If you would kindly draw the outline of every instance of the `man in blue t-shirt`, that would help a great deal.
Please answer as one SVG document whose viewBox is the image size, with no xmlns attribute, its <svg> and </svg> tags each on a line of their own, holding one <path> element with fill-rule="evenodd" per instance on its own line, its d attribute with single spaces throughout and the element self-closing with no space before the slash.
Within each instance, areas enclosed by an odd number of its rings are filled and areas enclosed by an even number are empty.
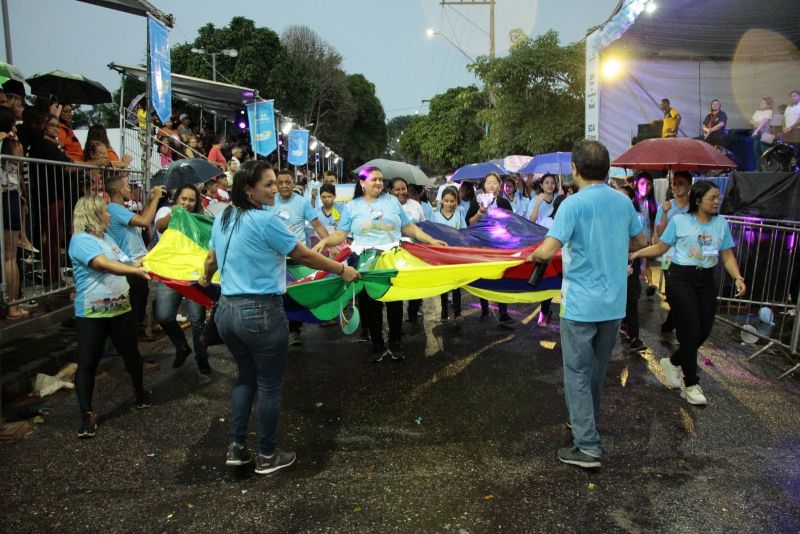
<svg viewBox="0 0 800 534">
<path fill-rule="evenodd" d="M 576 144 L 572 153 L 572 172 L 580 191 L 564 200 L 544 241 L 529 257 L 529 261 L 549 262 L 562 247 L 563 278 L 560 328 L 561 334 L 565 395 L 574 446 L 559 449 L 558 457 L 561 462 L 588 468 L 599 467 L 602 447 L 596 425 L 600 415 L 600 402 L 607 366 L 626 307 L 628 254 L 631 248 L 638 249 L 647 245 L 642 226 L 629 199 L 605 184 L 610 164 L 609 152 L 597 141 L 585 140 Z"/>
<path fill-rule="evenodd" d="M 105 187 L 110 199 L 108 207 L 111 222 L 107 231 L 131 263 L 141 259 L 148 253 L 142 235 L 142 228 L 148 228 L 153 222 L 158 206 L 158 202 L 166 193 L 164 187 L 156 186 L 151 189 L 146 205 L 141 214 L 133 213 L 125 207 L 125 203 L 130 201 L 131 190 L 126 177 L 116 176 L 108 180 Z M 130 289 L 130 302 L 137 326 L 141 326 L 145 321 L 149 288 L 148 281 L 138 276 L 127 276 Z M 159 368 L 158 364 L 152 359 L 144 360 L 144 371 L 153 371 Z"/>
<path fill-rule="evenodd" d="M 658 243 L 668 223 L 676 215 L 689 212 L 689 194 L 692 184 L 692 175 L 686 171 L 674 171 L 672 179 L 672 192 L 674 198 L 666 201 L 658 208 L 655 219 L 655 226 L 653 244 Z M 666 288 L 669 283 L 669 266 L 672 260 L 674 250 L 671 248 L 661 259 L 661 269 L 665 284 L 665 293 L 667 292 Z M 661 328 L 662 334 L 668 334 L 675 329 L 670 309 Z"/>
<path fill-rule="evenodd" d="M 328 232 L 319 220 L 317 214 L 308 199 L 294 191 L 294 179 L 291 171 L 285 169 L 278 172 L 276 182 L 278 193 L 272 206 L 263 206 L 266 210 L 275 214 L 296 237 L 298 242 L 308 246 L 306 231 L 306 223 L 310 223 L 321 239 L 328 237 Z M 290 329 L 289 342 L 290 346 L 298 346 L 302 345 L 300 334 L 302 323 L 290 319 L 289 324 Z"/>
</svg>

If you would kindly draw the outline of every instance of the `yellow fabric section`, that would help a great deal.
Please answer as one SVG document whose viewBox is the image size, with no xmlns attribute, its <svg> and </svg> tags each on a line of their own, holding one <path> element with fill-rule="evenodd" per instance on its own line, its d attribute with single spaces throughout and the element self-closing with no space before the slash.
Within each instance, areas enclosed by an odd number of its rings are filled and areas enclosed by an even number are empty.
<svg viewBox="0 0 800 534">
<path fill-rule="evenodd" d="M 203 271 L 205 259 L 208 251 L 190 239 L 180 231 L 168 228 L 162 235 L 157 244 L 146 256 L 143 265 L 146 269 L 163 277 L 186 281 L 196 281 Z M 211 281 L 219 283 L 219 270 Z"/>
<path fill-rule="evenodd" d="M 400 248 L 382 253 L 375 266 L 375 269 L 397 269 L 399 274 L 391 279 L 392 284 L 387 293 L 377 300 L 384 301 L 410 300 L 433 297 L 466 285 L 478 279 L 501 279 L 506 270 L 521 264 L 521 260 L 438 266 L 432 266 Z"/>
<path fill-rule="evenodd" d="M 491 301 L 509 304 L 522 303 L 534 303 L 558 297 L 561 293 L 560 289 L 523 292 L 501 292 L 477 288 L 468 285 L 463 289 L 476 296 Z"/>
</svg>

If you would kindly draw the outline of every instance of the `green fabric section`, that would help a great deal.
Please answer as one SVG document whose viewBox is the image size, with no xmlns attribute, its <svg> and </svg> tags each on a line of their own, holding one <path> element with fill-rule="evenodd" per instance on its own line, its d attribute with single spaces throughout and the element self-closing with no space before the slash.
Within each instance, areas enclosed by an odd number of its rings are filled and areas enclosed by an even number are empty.
<svg viewBox="0 0 800 534">
<path fill-rule="evenodd" d="M 173 210 L 168 228 L 179 231 L 202 248 L 207 250 L 211 235 L 211 230 L 213 222 L 213 218 L 209 216 L 191 213 L 179 206 L 175 206 Z"/>
</svg>

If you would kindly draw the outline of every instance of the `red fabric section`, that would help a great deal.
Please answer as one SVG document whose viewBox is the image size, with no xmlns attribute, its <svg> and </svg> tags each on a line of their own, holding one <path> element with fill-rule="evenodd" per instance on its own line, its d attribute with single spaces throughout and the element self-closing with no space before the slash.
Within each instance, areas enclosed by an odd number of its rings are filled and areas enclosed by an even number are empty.
<svg viewBox="0 0 800 534">
<path fill-rule="evenodd" d="M 444 247 L 406 242 L 402 242 L 402 247 L 413 255 L 431 265 L 448 265 L 497 261 L 511 261 L 521 259 L 525 260 L 539 245 L 532 246 L 522 249 L 498 249 L 471 247 Z M 534 266 L 532 262 L 526 262 L 518 266 L 509 269 L 504 273 L 504 278 L 528 279 Z M 544 278 L 560 275 L 562 271 L 561 251 L 552 259 L 544 274 Z"/>
</svg>

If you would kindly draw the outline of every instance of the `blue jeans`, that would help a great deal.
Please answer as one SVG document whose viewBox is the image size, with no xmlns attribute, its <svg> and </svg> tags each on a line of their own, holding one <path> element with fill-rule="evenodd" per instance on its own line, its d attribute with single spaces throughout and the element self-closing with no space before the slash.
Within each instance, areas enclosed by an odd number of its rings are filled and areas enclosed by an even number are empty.
<svg viewBox="0 0 800 534">
<path fill-rule="evenodd" d="M 288 351 L 288 326 L 281 295 L 239 295 L 221 297 L 218 303 L 215 319 L 219 333 L 237 363 L 238 377 L 232 390 L 229 439 L 230 443 L 244 444 L 254 398 L 258 397 L 259 452 L 264 455 L 271 455 L 276 451 L 277 431 L 282 396 L 281 392 Z"/>
<path fill-rule="evenodd" d="M 600 418 L 600 404 L 608 362 L 616 342 L 616 337 L 621 319 L 597 322 L 580 322 L 561 318 L 560 323 L 564 377 L 565 397 L 571 425 L 574 443 L 582 452 L 599 458 L 603 455 L 601 441 L 596 425 Z"/>
<path fill-rule="evenodd" d="M 165 332 L 177 350 L 188 346 L 182 329 L 175 319 L 183 297 L 162 282 L 157 288 L 155 307 L 156 320 Z M 206 311 L 203 306 L 186 298 L 188 313 L 190 318 L 195 359 L 199 361 L 208 361 L 207 349 L 199 340 L 205 325 Z"/>
</svg>

